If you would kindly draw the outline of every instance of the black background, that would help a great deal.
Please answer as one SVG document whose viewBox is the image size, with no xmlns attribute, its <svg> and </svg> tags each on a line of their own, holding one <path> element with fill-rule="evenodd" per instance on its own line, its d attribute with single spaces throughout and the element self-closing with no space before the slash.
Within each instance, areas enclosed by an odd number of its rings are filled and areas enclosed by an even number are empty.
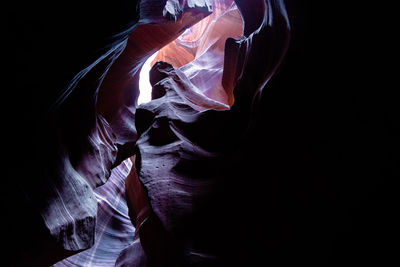
<svg viewBox="0 0 400 267">
<path fill-rule="evenodd" d="M 261 231 L 253 231 L 249 238 L 254 245 L 249 247 L 249 254 L 266 263 L 305 263 L 312 266 L 354 264 L 366 263 L 379 265 L 395 261 L 395 244 L 397 239 L 396 204 L 397 194 L 393 181 L 399 174 L 399 120 L 394 88 L 389 81 L 391 65 L 386 61 L 390 54 L 391 44 L 386 37 L 391 36 L 389 28 L 390 7 L 367 3 L 350 3 L 342 1 L 286 1 L 292 28 L 292 42 L 285 60 L 279 72 L 265 89 L 255 132 L 248 144 L 246 160 L 247 167 L 241 174 L 253 181 L 243 187 L 256 205 L 252 208 L 243 207 L 245 217 L 258 219 L 246 221 L 247 229 L 265 229 Z"/>
</svg>

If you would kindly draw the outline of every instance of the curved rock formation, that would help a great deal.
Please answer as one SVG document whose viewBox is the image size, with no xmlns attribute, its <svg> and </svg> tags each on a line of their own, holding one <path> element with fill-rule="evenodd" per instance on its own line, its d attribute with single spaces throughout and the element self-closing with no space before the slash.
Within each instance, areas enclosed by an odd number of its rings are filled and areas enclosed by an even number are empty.
<svg viewBox="0 0 400 267">
<path fill-rule="evenodd" d="M 31 238 L 33 244 L 43 242 L 36 250 L 48 251 L 49 257 L 33 249 L 22 261 L 21 265 L 29 263 L 47 266 L 78 252 L 85 251 L 56 265 L 91 264 L 104 267 L 115 261 L 117 265 L 129 266 L 212 266 L 225 260 L 218 246 L 224 246 L 224 239 L 214 234 L 216 229 L 210 222 L 215 214 L 216 197 L 227 178 L 225 172 L 248 126 L 254 102 L 281 62 L 287 48 L 289 37 L 289 25 L 283 0 L 255 0 L 251 1 L 213 0 L 143 0 L 121 2 L 118 8 L 130 7 L 120 13 L 125 15 L 107 23 L 96 25 L 97 14 L 108 15 L 107 5 L 85 8 L 76 14 L 76 24 L 65 26 L 56 25 L 58 32 L 66 31 L 56 38 L 51 28 L 44 30 L 43 42 L 64 42 L 81 52 L 76 54 L 65 52 L 63 66 L 67 73 L 58 73 L 57 68 L 49 69 L 47 75 L 57 82 L 47 84 L 43 90 L 33 94 L 36 107 L 32 108 L 32 119 L 26 125 L 33 131 L 26 139 L 27 146 L 32 145 L 32 157 L 14 183 L 21 187 L 24 201 L 21 207 L 36 215 L 28 232 L 39 227 L 38 237 Z M 158 59 L 151 72 L 154 100 L 137 108 L 138 84 L 139 72 L 145 61 L 156 51 L 164 47 Z M 125 219 L 114 221 L 120 209 L 127 215 L 120 196 L 124 192 L 121 184 L 125 178 L 130 219 L 135 227 L 135 236 Z M 121 239 L 109 236 L 115 229 L 126 231 Z M 130 242 L 134 242 L 117 259 L 118 251 Z M 73 38 L 75 31 L 82 44 L 74 45 Z M 135 165 L 130 169 L 127 157 L 135 158 Z M 55 45 L 54 51 L 38 51 L 43 54 L 60 53 Z M 15 151 L 10 157 L 17 158 L 19 149 L 9 149 Z M 30 170 L 36 171 L 35 179 L 30 179 Z M 100 261 L 101 253 L 106 253 L 108 258 Z M 51 14 L 54 21 L 65 19 Z M 112 243 L 118 245 L 114 250 L 107 246 Z M 195 29 L 190 27 L 205 18 Z M 88 28 L 80 28 L 82 22 L 87 23 Z M 45 62 L 50 66 L 58 66 L 53 62 Z M 74 63 L 80 56 L 86 59 Z"/>
<path fill-rule="evenodd" d="M 82 252 L 68 258 L 54 265 L 55 267 L 72 266 L 96 266 L 101 267 L 114 266 L 116 260 L 122 250 L 133 242 L 134 238 L 134 229 L 128 216 L 128 208 L 125 199 L 125 179 L 131 170 L 132 164 L 128 158 L 117 167 L 113 169 L 110 177 L 106 183 L 94 190 L 98 205 L 96 220 L 95 237 L 95 242 L 92 247 Z"/>
<path fill-rule="evenodd" d="M 233 38 L 237 39 L 243 37 L 243 24 L 241 15 L 234 1 L 213 1 L 213 13 L 194 26 L 185 31 L 182 35 L 159 51 L 152 63 L 159 61 L 165 61 L 182 70 L 194 86 L 190 91 L 198 92 L 204 96 L 204 99 L 211 99 L 220 102 L 217 104 L 199 104 L 192 107 L 202 110 L 209 106 L 215 109 L 228 109 L 233 103 L 233 85 L 227 82 L 227 75 L 222 79 L 222 73 L 228 73 L 228 70 L 235 67 L 227 63 L 224 67 L 224 56 L 225 42 L 227 38 Z"/>
<path fill-rule="evenodd" d="M 223 14 L 233 1 L 192 0 L 28 1 L 5 1 L 2 17 L 2 86 L 1 90 L 2 160 L 1 185 L 2 251 L 1 266 L 24 266 L 47 267 L 52 265 L 95 266 L 161 266 L 165 265 L 218 266 L 310 266 L 373 263 L 377 266 L 390 266 L 395 260 L 396 192 L 390 181 L 398 179 L 399 129 L 396 98 L 387 92 L 394 86 L 386 86 L 390 72 L 380 60 L 391 43 L 383 40 L 391 16 L 387 5 L 363 5 L 359 3 L 333 4 L 328 1 L 238 0 L 229 13 Z M 137 108 L 138 73 L 148 56 L 164 46 L 152 70 L 153 101 Z M 205 30 L 216 15 L 215 25 L 245 22 L 218 36 Z M 284 61 L 280 65 L 288 40 L 288 15 L 290 19 L 290 46 Z M 199 22 L 197 29 L 188 27 Z"/>
<path fill-rule="evenodd" d="M 140 18 L 137 24 L 127 40 L 126 47 L 106 75 L 99 91 L 97 106 L 97 110 L 101 114 L 110 122 L 117 137 L 117 142 L 121 144 L 128 142 L 134 142 L 136 139 L 136 134 L 132 121 L 134 121 L 134 113 L 139 92 L 139 77 L 140 69 L 148 58 L 158 50 L 178 37 L 184 30 L 211 13 L 210 7 L 207 1 L 190 1 L 142 1 L 139 8 L 140 12 Z"/>
<path fill-rule="evenodd" d="M 121 41 L 112 45 L 108 50 L 91 64 L 76 75 L 51 108 L 49 121 L 53 124 L 50 131 L 55 130 L 55 151 L 49 151 L 48 155 L 55 155 L 54 163 L 49 166 L 54 169 L 44 178 L 43 184 L 35 181 L 34 187 L 27 183 L 26 191 L 32 201 L 38 206 L 45 223 L 51 234 L 66 250 L 75 251 L 89 248 L 93 245 L 97 210 L 97 203 L 92 190 L 98 186 L 103 185 L 110 175 L 110 170 L 116 159 L 116 147 L 120 134 L 112 118 L 107 112 L 103 112 L 102 97 L 109 81 L 103 77 L 113 77 L 113 68 L 118 68 L 120 62 L 124 60 L 124 55 L 134 48 L 136 57 L 130 57 L 130 73 L 141 68 L 141 63 L 151 51 L 173 39 L 182 29 L 204 17 L 207 13 L 208 5 L 198 2 L 193 6 L 191 1 L 177 4 L 173 9 L 167 8 L 162 16 L 146 15 L 155 13 L 153 0 L 140 5 L 141 13 L 138 23 L 129 28 L 118 37 Z M 123 103 L 126 99 L 130 103 L 134 103 L 134 98 L 128 97 L 135 94 L 135 89 L 125 89 L 131 79 L 125 78 L 120 88 L 121 93 L 125 90 L 124 101 L 117 101 L 115 97 L 107 99 L 107 103 L 118 106 L 117 112 L 125 107 Z M 146 50 L 146 41 L 142 38 L 144 32 L 149 31 L 149 27 L 159 37 L 158 41 L 152 39 L 153 49 Z M 118 87 L 116 82 L 112 87 L 113 95 L 118 96 L 115 92 Z M 98 112 L 102 113 L 111 124 L 112 130 L 105 119 Z M 156 23 L 161 26 L 153 27 L 147 23 Z M 146 12 L 146 5 L 151 5 L 151 9 Z M 80 113 L 76 113 L 72 109 L 79 109 Z M 134 131 L 130 131 L 130 135 L 135 135 Z M 106 75 L 110 71 L 110 75 Z"/>
<path fill-rule="evenodd" d="M 282 60 L 288 46 L 289 34 L 289 26 L 284 7 L 280 1 L 258 2 L 258 8 L 263 10 L 262 19 L 254 18 L 261 22 L 257 29 L 247 37 L 238 40 L 228 39 L 225 45 L 225 61 L 230 62 L 235 69 L 225 68 L 230 74 L 230 84 L 234 86 L 235 101 L 230 109 L 223 111 L 218 111 L 220 105 L 211 103 L 201 90 L 197 90 L 186 73 L 192 73 L 190 63 L 178 69 L 165 62 L 157 62 L 150 73 L 155 99 L 149 103 L 141 105 L 136 111 L 136 128 L 138 133 L 136 166 L 138 175 L 128 177 L 127 183 L 138 185 L 137 178 L 143 185 L 145 190 L 133 186 L 128 195 L 142 195 L 147 192 L 144 200 L 148 203 L 139 205 L 137 200 L 132 200 L 133 218 L 144 253 L 139 253 L 137 257 L 146 255 L 148 266 L 219 266 L 227 261 L 221 255 L 221 249 L 211 244 L 224 245 L 224 241 L 214 235 L 216 226 L 209 223 L 212 218 L 217 194 L 224 183 L 228 181 L 227 173 L 231 160 L 231 156 L 237 153 L 238 146 L 247 128 L 254 98 L 274 73 Z M 129 267 L 127 256 L 133 262 L 145 262 L 128 253 L 123 253 L 118 261 Z M 202 56 L 214 53 L 212 44 L 207 51 L 203 51 Z M 127 250 L 138 251 L 140 246 L 136 243 Z M 168 53 L 162 52 L 162 56 L 169 58 Z M 218 90 L 217 86 L 209 86 L 213 90 Z"/>
</svg>

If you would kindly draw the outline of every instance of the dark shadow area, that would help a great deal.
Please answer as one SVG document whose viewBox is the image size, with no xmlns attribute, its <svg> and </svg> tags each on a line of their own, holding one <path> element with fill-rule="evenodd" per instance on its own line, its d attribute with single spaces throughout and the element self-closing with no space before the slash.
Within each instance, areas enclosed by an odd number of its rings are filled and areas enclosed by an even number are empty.
<svg viewBox="0 0 400 267">
<path fill-rule="evenodd" d="M 368 7 L 318 1 L 286 1 L 292 28 L 292 41 L 286 58 L 277 74 L 265 88 L 261 101 L 257 108 L 257 120 L 242 148 L 236 164 L 232 164 L 232 176 L 236 182 L 230 190 L 231 207 L 227 213 L 234 219 L 228 231 L 233 237 L 233 246 L 226 254 L 242 255 L 241 259 L 250 266 L 261 266 L 256 262 L 264 262 L 273 266 L 304 263 L 308 266 L 316 266 L 371 263 L 382 264 L 395 260 L 394 247 L 397 221 L 395 214 L 397 198 L 392 181 L 399 176 L 399 117 L 395 113 L 394 92 L 379 75 L 382 70 L 375 54 L 382 48 L 374 44 L 381 42 L 377 20 L 371 18 L 371 14 L 377 14 Z"/>
</svg>

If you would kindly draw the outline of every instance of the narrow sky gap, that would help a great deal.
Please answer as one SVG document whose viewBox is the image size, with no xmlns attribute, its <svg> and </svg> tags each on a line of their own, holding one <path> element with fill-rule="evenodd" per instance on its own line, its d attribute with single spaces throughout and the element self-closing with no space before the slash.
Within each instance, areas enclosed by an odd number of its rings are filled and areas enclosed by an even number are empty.
<svg viewBox="0 0 400 267">
<path fill-rule="evenodd" d="M 149 72 L 151 68 L 151 63 L 156 56 L 158 52 L 157 50 L 157 52 L 147 59 L 140 72 L 139 83 L 139 89 L 140 91 L 138 99 L 138 105 L 149 102 L 151 101 L 151 97 L 152 87 L 149 80 Z"/>
</svg>

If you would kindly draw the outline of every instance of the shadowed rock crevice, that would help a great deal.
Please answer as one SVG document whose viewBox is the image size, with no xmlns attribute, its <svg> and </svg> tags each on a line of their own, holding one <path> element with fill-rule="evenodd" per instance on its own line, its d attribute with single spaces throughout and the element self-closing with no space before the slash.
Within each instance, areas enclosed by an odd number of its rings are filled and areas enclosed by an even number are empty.
<svg viewBox="0 0 400 267">
<path fill-rule="evenodd" d="M 268 1 L 259 7 L 266 12 L 262 16 L 262 23 L 256 31 L 247 38 L 227 42 L 224 49 L 238 53 L 232 57 L 238 60 L 235 71 L 228 71 L 237 75 L 233 79 L 235 101 L 230 109 L 218 110 L 220 104 L 197 92 L 190 79 L 186 74 L 185 66 L 177 68 L 165 62 L 157 62 L 151 71 L 151 81 L 156 89 L 165 92 L 162 96 L 138 107 L 136 115 L 136 123 L 142 130 L 138 132 L 137 148 L 140 156 L 137 160 L 140 167 L 137 176 L 148 197 L 148 205 L 151 209 L 143 223 L 138 225 L 140 241 L 147 256 L 149 266 L 216 266 L 229 262 L 224 256 L 226 247 L 231 247 L 226 243 L 226 233 L 222 229 L 224 223 L 233 223 L 225 220 L 215 213 L 215 207 L 219 207 L 221 189 L 225 183 L 229 183 L 230 167 L 233 157 L 238 156 L 240 145 L 249 126 L 254 98 L 272 76 L 281 62 L 288 46 L 289 36 L 289 28 L 284 6 L 273 1 Z M 239 49 L 228 49 L 226 45 L 232 45 Z M 160 239 L 156 240 L 153 233 L 159 233 Z M 167 133 L 163 137 L 158 133 Z M 120 257 L 127 257 L 124 252 Z M 214 219 L 220 223 L 213 224 Z"/>
</svg>

